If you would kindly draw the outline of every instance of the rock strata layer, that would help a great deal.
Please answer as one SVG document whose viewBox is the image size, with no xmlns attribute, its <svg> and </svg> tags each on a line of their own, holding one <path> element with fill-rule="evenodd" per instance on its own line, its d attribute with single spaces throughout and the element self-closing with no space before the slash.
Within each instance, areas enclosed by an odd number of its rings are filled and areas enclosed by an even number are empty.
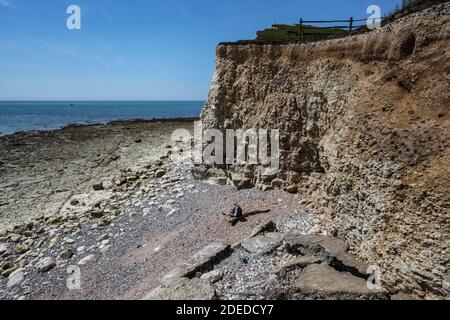
<svg viewBox="0 0 450 320">
<path fill-rule="evenodd" d="M 361 259 L 382 269 L 384 283 L 397 290 L 409 292 L 421 298 L 441 298 L 449 295 L 448 244 L 450 240 L 449 220 L 450 160 L 450 81 L 450 3 L 444 3 L 399 19 L 375 31 L 346 38 L 308 44 L 264 45 L 222 44 L 217 49 L 217 67 L 202 117 L 204 129 L 280 129 L 280 172 L 272 176 L 260 176 L 262 167 L 253 165 L 218 167 L 199 166 L 193 171 L 197 178 L 225 177 L 239 189 L 255 186 L 264 189 L 275 187 L 307 195 L 306 207 L 315 207 L 328 221 L 328 232 L 345 240 Z"/>
</svg>

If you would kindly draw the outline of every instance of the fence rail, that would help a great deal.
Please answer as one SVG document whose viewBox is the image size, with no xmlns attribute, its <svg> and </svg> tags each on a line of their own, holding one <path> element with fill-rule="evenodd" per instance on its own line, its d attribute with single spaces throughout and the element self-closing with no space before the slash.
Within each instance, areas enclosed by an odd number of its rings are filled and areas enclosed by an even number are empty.
<svg viewBox="0 0 450 320">
<path fill-rule="evenodd" d="M 358 28 L 365 26 L 363 25 L 355 25 L 355 23 L 368 21 L 368 18 L 360 19 L 355 19 L 351 17 L 347 20 L 303 20 L 303 18 L 300 19 L 299 28 L 299 33 L 300 41 L 304 43 L 305 35 L 312 35 L 306 31 L 310 30 L 345 30 L 351 32 Z M 330 23 L 347 23 L 347 25 L 325 26 L 320 26 L 316 27 L 307 24 L 327 24 Z M 330 32 L 329 35 L 334 35 L 335 33 Z M 322 35 L 326 35 L 326 33 L 322 33 Z"/>
</svg>

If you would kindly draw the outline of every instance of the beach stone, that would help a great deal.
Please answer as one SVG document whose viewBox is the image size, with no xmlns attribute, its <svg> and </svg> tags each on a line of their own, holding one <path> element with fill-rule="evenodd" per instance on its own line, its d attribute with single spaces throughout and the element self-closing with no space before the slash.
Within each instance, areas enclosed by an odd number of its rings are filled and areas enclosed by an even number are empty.
<svg viewBox="0 0 450 320">
<path fill-rule="evenodd" d="M 20 268 L 16 270 L 9 275 L 7 284 L 7 288 L 11 288 L 15 286 L 20 284 L 24 279 L 24 269 L 22 268 Z"/>
<path fill-rule="evenodd" d="M 215 178 L 217 184 L 220 185 L 226 185 L 228 181 L 228 179 L 225 175 L 224 177 L 219 177 Z"/>
<path fill-rule="evenodd" d="M 69 260 L 74 254 L 74 253 L 71 249 L 67 249 L 63 251 L 58 255 L 57 260 L 60 261 Z"/>
<path fill-rule="evenodd" d="M 78 199 L 73 199 L 70 201 L 70 205 L 75 206 L 76 206 L 80 203 Z"/>
<path fill-rule="evenodd" d="M 1 254 L 2 259 L 3 258 L 4 258 L 8 257 L 12 255 L 12 251 L 10 250 L 5 251 L 3 254 Z"/>
<path fill-rule="evenodd" d="M 60 223 L 62 219 L 60 216 L 55 216 L 57 217 L 53 217 L 48 220 L 48 222 L 50 225 L 54 225 Z"/>
<path fill-rule="evenodd" d="M 293 284 L 293 293 L 290 298 L 295 299 L 342 300 L 358 300 L 362 299 L 375 300 L 384 300 L 388 299 L 388 295 L 385 289 L 377 290 L 373 290 L 369 289 L 366 280 L 354 276 L 348 273 L 340 272 L 329 266 L 321 264 L 313 264 L 304 269 L 299 277 Z"/>
<path fill-rule="evenodd" d="M 11 241 L 13 242 L 17 242 L 21 240 L 22 236 L 18 234 L 12 234 L 9 236 Z"/>
<path fill-rule="evenodd" d="M 203 275 L 199 278 L 213 284 L 223 279 L 224 275 L 223 271 L 219 270 L 214 270 Z"/>
<path fill-rule="evenodd" d="M 8 277 L 15 271 L 20 267 L 13 264 L 12 265 L 12 266 L 9 268 L 2 271 L 1 275 L 4 277 Z"/>
<path fill-rule="evenodd" d="M 285 192 L 286 191 L 293 194 L 296 193 L 297 193 L 298 189 L 297 185 L 289 185 L 289 186 L 285 188 Z"/>
<path fill-rule="evenodd" d="M 27 230 L 23 232 L 23 235 L 26 237 L 30 237 L 34 234 L 33 233 L 31 230 Z"/>
<path fill-rule="evenodd" d="M 280 188 L 283 186 L 284 182 L 283 180 L 276 178 L 277 179 L 273 179 L 271 183 L 273 187 Z"/>
<path fill-rule="evenodd" d="M 6 244 L 2 243 L 0 245 L 0 255 L 1 255 L 8 251 L 8 248 Z"/>
<path fill-rule="evenodd" d="M 247 189 L 251 188 L 252 186 L 252 181 L 250 178 L 246 178 L 240 175 L 234 174 L 233 174 L 231 179 L 233 183 L 238 190 Z"/>
<path fill-rule="evenodd" d="M 103 216 L 105 217 L 102 217 L 98 223 L 98 225 L 99 227 L 106 226 L 112 223 L 111 222 L 111 221 L 109 217 Z"/>
<path fill-rule="evenodd" d="M 101 242 L 102 241 L 109 239 L 109 235 L 107 234 L 105 234 L 103 235 L 97 240 Z"/>
<path fill-rule="evenodd" d="M 5 262 L 1 265 L 0 270 L 2 272 L 8 269 L 10 269 L 14 267 L 14 263 L 11 261 L 7 261 Z"/>
<path fill-rule="evenodd" d="M 160 178 L 164 176 L 165 174 L 166 176 L 166 170 L 162 169 L 159 169 L 161 170 L 157 170 L 155 173 L 155 177 L 158 178 Z"/>
<path fill-rule="evenodd" d="M 87 264 L 87 263 L 95 258 L 95 256 L 94 255 L 90 255 L 86 257 L 79 261 L 78 264 L 79 266 L 83 266 Z"/>
<path fill-rule="evenodd" d="M 27 252 L 28 250 L 29 252 L 29 247 L 25 244 L 18 244 L 17 246 L 16 244 L 15 250 L 17 254 L 22 254 Z"/>
<path fill-rule="evenodd" d="M 93 185 L 94 192 L 95 191 L 100 191 L 104 190 L 104 187 L 103 182 L 100 182 Z"/>
<path fill-rule="evenodd" d="M 168 214 L 174 209 L 169 205 L 162 205 L 158 207 L 158 211 L 163 212 L 166 214 Z"/>
<path fill-rule="evenodd" d="M 56 263 L 54 259 L 49 257 L 48 257 L 39 261 L 36 266 L 37 266 L 39 272 L 43 273 L 47 272 L 56 266 Z"/>
<path fill-rule="evenodd" d="M 269 185 L 263 185 L 260 187 L 263 192 L 269 191 L 274 189 L 273 188 L 273 187 Z"/>
<path fill-rule="evenodd" d="M 102 254 L 106 254 L 109 250 L 111 247 L 110 245 L 106 245 L 102 248 L 100 248 L 101 255 Z"/>
<path fill-rule="evenodd" d="M 103 211 L 99 210 L 94 210 L 90 212 L 90 218 L 93 219 L 98 219 L 102 217 L 103 217 Z"/>
<path fill-rule="evenodd" d="M 213 287 L 209 282 L 198 278 L 189 279 L 185 278 L 179 279 L 169 287 L 160 287 L 154 290 L 146 296 L 145 296 L 143 300 L 171 300 L 169 301 L 178 300 L 201 300 L 205 301 L 214 299 L 216 295 L 215 289 Z"/>
<path fill-rule="evenodd" d="M 53 238 L 52 238 L 49 243 L 49 248 L 51 248 L 55 247 L 58 243 L 60 239 L 60 238 L 61 237 L 57 236 Z"/>
<path fill-rule="evenodd" d="M 263 254 L 267 254 L 272 252 L 278 247 L 282 244 L 282 242 L 284 235 L 277 233 L 269 233 L 264 235 L 259 235 L 255 237 L 245 240 L 241 244 L 242 248 L 251 253 Z"/>
<path fill-rule="evenodd" d="M 76 253 L 81 253 L 85 250 L 85 246 L 82 246 L 78 247 L 76 251 L 78 252 Z"/>
</svg>

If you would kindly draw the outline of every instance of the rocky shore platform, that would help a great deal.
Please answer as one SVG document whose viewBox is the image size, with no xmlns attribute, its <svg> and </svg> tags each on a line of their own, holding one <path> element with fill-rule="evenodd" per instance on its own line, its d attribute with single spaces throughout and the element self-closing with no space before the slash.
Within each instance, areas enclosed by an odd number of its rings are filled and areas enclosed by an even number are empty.
<svg viewBox="0 0 450 320">
<path fill-rule="evenodd" d="M 142 299 L 161 286 L 161 279 L 178 266 L 206 247 L 218 243 L 227 248 L 245 247 L 244 240 L 251 239 L 258 227 L 269 221 L 277 221 L 277 231 L 287 235 L 316 234 L 323 228 L 319 215 L 303 206 L 308 202 L 300 195 L 293 195 L 281 190 L 239 190 L 229 185 L 217 185 L 194 180 L 190 163 L 174 163 L 168 158 L 171 152 L 170 137 L 173 130 L 181 128 L 191 129 L 194 123 L 190 121 L 119 122 L 106 125 L 74 126 L 51 132 L 28 132 L 0 138 L 0 182 L 2 191 L 0 195 L 0 299 Z M 214 295 L 229 299 L 247 296 L 240 288 L 245 283 L 259 280 L 267 274 L 272 260 L 250 253 L 244 254 L 239 249 L 223 260 L 219 271 L 224 277 Z M 233 226 L 222 216 L 237 201 L 246 211 L 271 210 L 248 218 Z M 236 273 L 233 266 L 241 260 L 242 273 Z M 285 240 L 277 237 L 272 240 L 277 243 Z M 256 292 L 252 297 L 258 298 L 262 295 Z M 232 278 L 237 274 L 243 278 Z"/>
</svg>

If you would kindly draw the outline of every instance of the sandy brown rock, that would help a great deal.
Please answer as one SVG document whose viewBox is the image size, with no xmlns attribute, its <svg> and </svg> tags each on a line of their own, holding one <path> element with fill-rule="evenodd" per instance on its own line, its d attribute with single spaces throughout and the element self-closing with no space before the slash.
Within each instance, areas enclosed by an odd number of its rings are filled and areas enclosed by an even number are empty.
<svg viewBox="0 0 450 320">
<path fill-rule="evenodd" d="M 402 18 L 376 31 L 347 38 L 307 44 L 269 45 L 241 44 L 224 44 L 217 47 L 217 68 L 202 116 L 204 128 L 229 129 L 280 129 L 281 167 L 277 176 L 258 176 L 258 166 L 232 166 L 223 168 L 239 188 L 255 185 L 269 185 L 306 194 L 311 207 L 317 208 L 328 222 L 328 232 L 346 240 L 361 259 L 382 269 L 384 282 L 393 288 L 410 291 L 421 298 L 445 297 L 448 293 L 448 258 L 450 191 L 450 81 L 450 4 L 446 3 Z M 197 177 L 214 175 L 214 171 L 206 167 L 199 167 Z"/>
<path fill-rule="evenodd" d="M 348 273 L 340 272 L 326 265 L 313 264 L 307 267 L 296 282 L 292 289 L 294 292 L 290 298 L 295 299 L 300 299 L 351 300 L 383 300 L 387 299 L 387 292 L 382 289 L 368 289 L 367 282 L 363 279 L 355 277 Z"/>
</svg>

